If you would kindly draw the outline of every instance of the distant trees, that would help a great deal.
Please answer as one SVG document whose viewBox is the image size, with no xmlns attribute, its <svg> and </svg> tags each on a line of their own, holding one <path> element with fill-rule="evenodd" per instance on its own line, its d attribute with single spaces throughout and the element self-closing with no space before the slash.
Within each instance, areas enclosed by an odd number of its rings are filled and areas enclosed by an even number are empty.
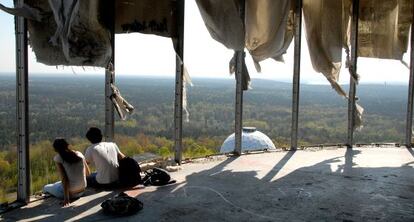
<svg viewBox="0 0 414 222">
<path fill-rule="evenodd" d="M 54 152 L 50 144 L 56 136 L 70 139 L 73 149 L 83 151 L 89 144 L 83 137 L 89 126 L 104 127 L 104 79 L 100 77 L 62 77 L 58 78 L 42 77 L 32 77 L 30 83 L 30 133 L 32 174 L 32 192 L 39 191 L 45 183 L 53 182 L 58 179 L 53 161 Z M 133 114 L 125 121 L 121 121 L 116 117 L 115 129 L 117 142 L 124 153 L 130 156 L 147 152 L 154 153 L 166 158 L 174 155 L 173 145 L 174 79 L 118 78 L 117 83 L 124 97 L 136 108 Z M 189 89 L 188 95 L 190 122 L 183 122 L 183 152 L 184 158 L 200 157 L 217 153 L 223 141 L 234 132 L 234 80 L 194 79 L 195 86 Z M 346 142 L 347 124 L 347 103 L 333 92 L 329 86 L 318 86 L 302 85 L 299 118 L 299 145 L 342 143 Z M 355 141 L 359 143 L 380 142 L 402 142 L 404 137 L 406 97 L 406 89 L 396 86 L 368 86 L 360 85 L 358 91 L 360 102 L 365 107 L 364 122 L 365 128 L 360 132 L 355 132 Z M 271 81 L 253 80 L 253 89 L 245 92 L 243 117 L 245 126 L 253 126 L 268 135 L 278 147 L 290 147 L 291 109 L 291 85 Z M 15 100 L 15 81 L 10 77 L 0 76 L 0 179 L 0 202 L 4 201 L 9 193 L 15 192 L 17 182 Z"/>
</svg>

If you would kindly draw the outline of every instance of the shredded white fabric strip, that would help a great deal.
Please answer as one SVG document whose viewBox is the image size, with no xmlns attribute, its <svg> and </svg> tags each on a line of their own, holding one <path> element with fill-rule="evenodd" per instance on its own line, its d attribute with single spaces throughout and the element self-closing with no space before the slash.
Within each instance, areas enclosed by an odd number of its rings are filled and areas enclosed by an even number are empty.
<svg viewBox="0 0 414 222">
<path fill-rule="evenodd" d="M 121 120 L 126 120 L 126 114 L 132 114 L 134 107 L 123 98 L 118 88 L 113 84 L 111 84 L 112 95 L 110 97 L 113 104 Z"/>
<path fill-rule="evenodd" d="M 187 85 L 191 86 L 192 88 L 193 84 L 192 81 L 187 69 L 182 60 L 178 55 L 177 53 L 176 56 L 179 60 L 180 61 L 180 65 L 183 65 L 183 92 L 183 103 L 182 101 L 183 106 L 182 108 L 184 112 L 185 117 L 185 121 L 188 122 L 190 121 L 189 116 L 190 118 L 190 114 L 188 110 L 188 100 L 187 89 Z"/>
<path fill-rule="evenodd" d="M 25 4 L 24 3 L 22 7 L 11 8 L 7 7 L 2 4 L 0 4 L 0 10 L 2 10 L 6 12 L 15 16 L 20 16 L 25 18 L 28 19 L 40 22 L 42 19 L 42 15 L 39 10 L 31 7 Z"/>
</svg>

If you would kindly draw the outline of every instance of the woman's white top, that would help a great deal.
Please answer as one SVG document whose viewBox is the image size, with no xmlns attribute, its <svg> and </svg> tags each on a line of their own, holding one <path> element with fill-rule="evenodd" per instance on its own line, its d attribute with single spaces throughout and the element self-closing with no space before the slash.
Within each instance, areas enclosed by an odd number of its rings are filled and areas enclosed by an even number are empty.
<svg viewBox="0 0 414 222">
<path fill-rule="evenodd" d="M 82 153 L 78 151 L 74 151 L 81 159 L 81 160 L 75 163 L 69 163 L 64 161 L 58 153 L 54 158 L 54 162 L 62 164 L 69 181 L 69 190 L 70 192 L 74 192 L 79 191 L 85 189 L 87 184 L 86 181 L 85 169 L 84 160 L 85 159 Z"/>
</svg>

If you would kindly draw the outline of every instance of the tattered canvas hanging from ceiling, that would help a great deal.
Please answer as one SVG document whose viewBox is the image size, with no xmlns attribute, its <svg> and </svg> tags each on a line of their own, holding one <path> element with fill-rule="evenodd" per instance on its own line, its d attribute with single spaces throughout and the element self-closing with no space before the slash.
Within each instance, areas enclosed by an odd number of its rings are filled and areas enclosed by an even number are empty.
<svg viewBox="0 0 414 222">
<path fill-rule="evenodd" d="M 269 58 L 273 58 L 277 61 L 283 61 L 283 57 L 292 41 L 294 33 L 294 5 L 288 0 L 263 0 L 259 1 L 246 1 L 246 17 L 245 21 L 246 27 L 246 34 L 245 45 L 252 57 L 256 68 L 259 73 L 261 70 L 259 62 Z"/>
<path fill-rule="evenodd" d="M 343 16 L 344 7 L 342 1 L 322 0 L 303 0 L 303 11 L 305 27 L 305 32 L 309 50 L 310 57 L 314 70 L 323 74 L 337 92 L 343 96 L 347 95 L 338 83 L 342 59 L 342 50 L 344 39 L 343 39 L 345 31 L 344 30 L 345 27 L 342 22 L 344 21 Z"/>
<path fill-rule="evenodd" d="M 358 40 L 358 56 L 377 58 L 402 60 L 403 54 L 407 51 L 409 31 L 412 19 L 412 0 L 384 0 L 380 1 L 372 0 L 360 0 Z"/>
<path fill-rule="evenodd" d="M 115 29 L 116 33 L 124 33 L 137 32 L 147 34 L 153 34 L 166 37 L 177 37 L 177 29 L 176 22 L 177 16 L 176 1 L 170 0 L 142 0 L 138 1 L 134 0 L 124 0 L 116 2 L 116 22 Z"/>
<path fill-rule="evenodd" d="M 112 51 L 110 43 L 110 34 L 107 29 L 103 26 L 99 20 L 99 5 L 100 1 L 96 0 L 82 1 L 75 0 L 67 1 L 51 0 L 49 1 L 45 0 L 41 1 L 37 0 L 26 0 L 25 4 L 40 11 L 43 16 L 41 21 L 28 20 L 28 27 L 30 43 L 36 55 L 37 61 L 48 65 L 66 65 L 106 67 L 111 57 Z"/>
<path fill-rule="evenodd" d="M 351 47 L 350 38 L 350 34 L 352 14 L 352 0 L 335 1 L 325 0 L 303 0 L 303 11 L 306 31 L 306 35 L 312 64 L 315 71 L 320 72 L 325 76 L 335 90 L 342 96 L 347 97 L 346 93 L 338 83 L 340 70 L 342 61 L 342 46 L 346 49 L 348 56 L 347 61 L 349 66 L 349 52 Z M 359 11 L 358 42 L 358 57 L 367 57 L 393 59 L 401 60 L 403 55 L 407 50 L 408 36 L 409 28 L 411 24 L 412 14 L 411 8 L 412 2 L 409 0 L 385 0 L 380 2 L 373 0 L 360 0 Z M 357 103 L 355 128 L 360 127 L 363 109 Z M 350 69 L 350 73 L 353 78 L 358 81 L 359 76 Z"/>
<path fill-rule="evenodd" d="M 112 54 L 112 50 L 110 42 L 111 32 L 113 25 L 113 17 L 115 12 L 115 32 L 119 33 L 138 32 L 146 34 L 153 34 L 166 37 L 170 37 L 174 40 L 177 36 L 176 9 L 177 1 L 173 0 L 157 0 L 156 4 L 150 0 L 146 0 L 134 1 L 130 0 L 116 1 L 104 1 L 92 0 L 88 1 L 70 0 L 65 1 L 59 0 L 26 0 L 25 7 L 33 14 L 37 13 L 41 15 L 41 19 L 33 20 L 28 16 L 28 28 L 31 45 L 38 61 L 47 65 L 62 65 L 106 67 Z M 10 12 L 12 11 L 4 7 L 3 10 Z"/>
<path fill-rule="evenodd" d="M 240 17 L 239 10 L 243 1 L 233 0 L 226 1 L 218 0 L 198 0 L 196 1 L 205 24 L 212 38 L 221 43 L 228 48 L 234 50 L 241 50 L 245 47 L 248 49 L 254 60 L 257 63 L 268 58 L 273 58 L 281 61 L 281 56 L 285 53 L 293 38 L 293 6 L 290 0 L 274 0 L 246 1 L 245 8 L 245 17 L 244 22 Z"/>
<path fill-rule="evenodd" d="M 198 0 L 196 1 L 205 24 L 212 38 L 221 43 L 228 48 L 236 51 L 243 50 L 245 46 L 252 56 L 257 70 L 261 70 L 259 62 L 268 58 L 273 58 L 277 60 L 282 60 L 282 56 L 286 51 L 293 37 L 293 12 L 290 0 L 274 0 L 246 1 L 245 6 L 245 16 L 244 21 L 240 15 L 240 9 L 244 1 L 232 0 L 227 1 L 215 0 Z M 243 67 L 242 81 L 244 84 L 243 89 L 247 90 L 250 79 L 247 68 Z M 234 63 L 235 59 L 234 56 L 230 63 L 230 73 L 234 72 Z"/>
</svg>

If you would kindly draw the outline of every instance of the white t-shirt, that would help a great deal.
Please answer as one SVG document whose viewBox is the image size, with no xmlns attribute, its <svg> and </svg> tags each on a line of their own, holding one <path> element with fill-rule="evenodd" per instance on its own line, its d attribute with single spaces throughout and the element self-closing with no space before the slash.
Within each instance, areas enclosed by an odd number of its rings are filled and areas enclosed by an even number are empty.
<svg viewBox="0 0 414 222">
<path fill-rule="evenodd" d="M 82 159 L 80 161 L 75 163 L 71 163 L 65 162 L 59 154 L 55 155 L 54 160 L 57 164 L 58 163 L 62 164 L 69 181 L 69 190 L 70 192 L 74 192 L 82 190 L 86 188 L 86 180 L 85 169 L 84 160 L 85 158 L 81 152 L 77 151 L 74 152 Z"/>
<path fill-rule="evenodd" d="M 115 143 L 109 142 L 101 142 L 96 144 L 92 144 L 91 146 L 86 149 L 85 156 L 86 161 L 95 165 L 97 172 L 96 181 L 101 184 L 107 184 L 115 182 L 118 180 L 118 153 L 120 153 L 119 149 Z"/>
</svg>

